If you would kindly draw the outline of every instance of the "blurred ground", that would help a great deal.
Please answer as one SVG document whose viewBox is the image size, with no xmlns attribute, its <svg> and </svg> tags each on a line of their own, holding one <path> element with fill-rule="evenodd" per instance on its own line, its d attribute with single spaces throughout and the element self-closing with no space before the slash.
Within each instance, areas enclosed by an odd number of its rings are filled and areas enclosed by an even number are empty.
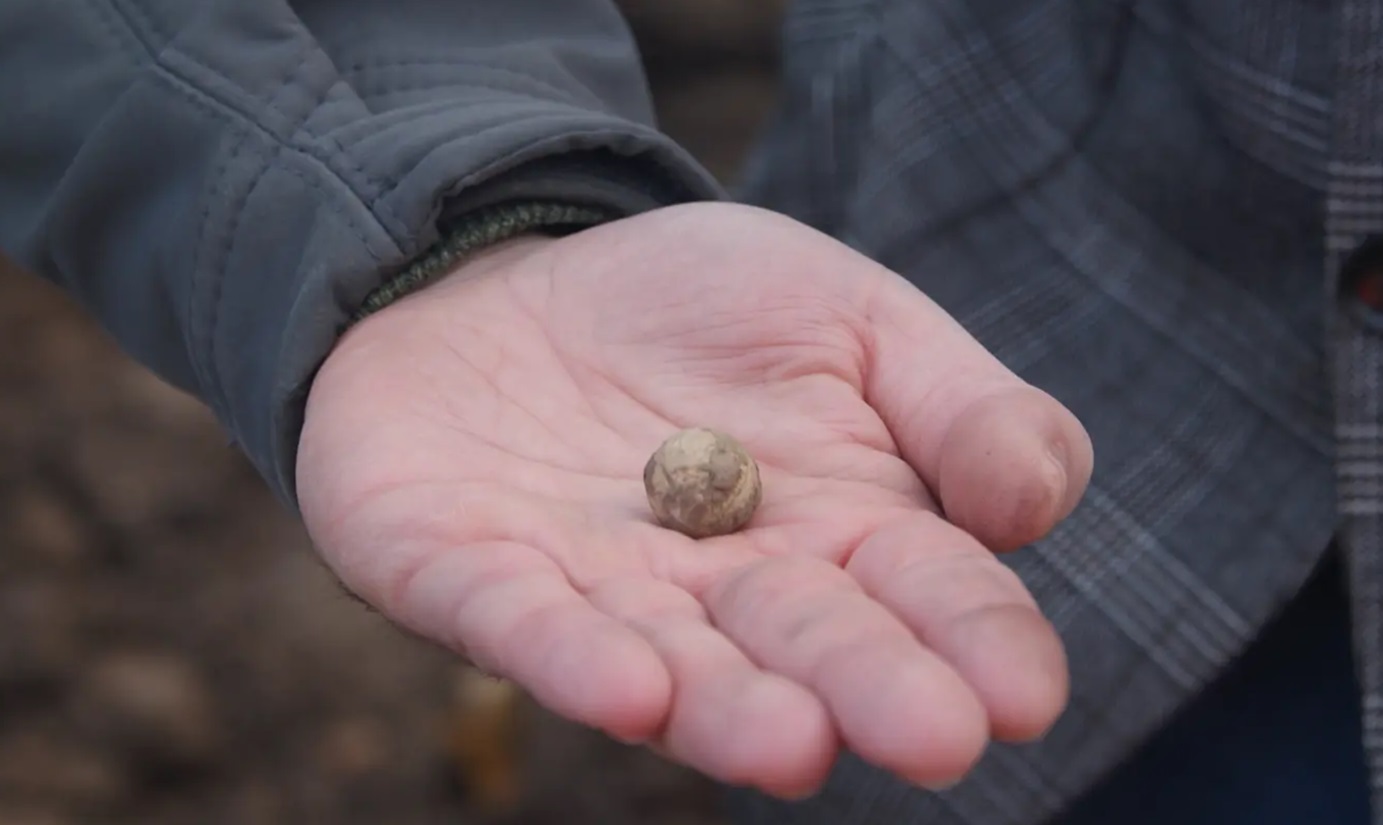
<svg viewBox="0 0 1383 825">
<path fill-rule="evenodd" d="M 565 724 L 522 702 L 506 714 L 505 697 L 442 654 L 396 632 L 342 594 L 318 567 L 298 526 L 278 509 L 243 459 L 229 448 L 204 409 L 135 366 L 55 290 L 0 266 L 0 825 L 200 825 L 510 823 L 713 825 L 716 801 L 698 779 L 644 754 Z M 776 27 L 782 0 L 626 0 L 627 11 L 644 49 L 663 125 L 728 182 L 773 94 Z"/>
</svg>

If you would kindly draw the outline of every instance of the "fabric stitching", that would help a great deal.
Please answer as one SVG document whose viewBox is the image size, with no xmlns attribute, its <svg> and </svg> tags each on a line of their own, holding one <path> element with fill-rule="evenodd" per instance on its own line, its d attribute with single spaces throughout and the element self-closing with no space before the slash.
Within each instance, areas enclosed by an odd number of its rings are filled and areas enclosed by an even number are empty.
<svg viewBox="0 0 1383 825">
<path fill-rule="evenodd" d="M 137 40 L 142 50 L 143 58 L 136 57 L 136 64 L 147 66 L 162 76 L 177 81 L 172 85 L 183 99 L 194 100 L 189 90 L 211 102 L 198 105 L 209 106 L 218 118 L 247 127 L 294 154 L 309 158 L 322 165 L 362 203 L 372 209 L 376 208 L 373 200 L 362 195 L 357 186 L 347 177 L 342 175 L 336 157 L 318 154 L 311 143 L 304 143 L 283 138 L 272 129 L 235 105 L 223 99 L 186 74 L 177 70 L 145 40 L 141 37 L 135 24 L 114 4 L 117 0 L 94 0 L 106 4 L 121 20 L 123 24 Z M 179 58 L 209 76 L 224 79 L 220 73 L 185 52 L 178 51 Z M 382 216 L 375 215 L 377 226 L 388 235 L 396 247 L 403 248 L 402 236 L 387 225 Z M 271 113 L 287 119 L 282 112 L 270 109 Z M 353 159 L 345 158 L 342 162 L 351 163 Z"/>
<path fill-rule="evenodd" d="M 487 65 L 463 60 L 436 58 L 438 59 L 411 59 L 392 61 L 368 62 L 357 62 L 339 70 L 343 77 L 350 77 L 376 71 L 384 71 L 405 68 L 474 68 L 516 81 L 531 83 L 567 102 L 572 102 L 573 97 L 570 92 L 553 85 L 539 77 L 500 66 Z"/>
<path fill-rule="evenodd" d="M 182 305 L 184 315 L 189 321 L 190 328 L 185 332 L 185 345 L 189 363 L 197 380 L 204 386 L 211 387 L 198 344 L 203 327 L 199 322 L 198 296 L 202 293 L 205 276 L 201 271 L 212 201 L 208 193 L 204 198 L 195 236 L 192 270 L 189 276 L 189 288 Z M 136 66 L 144 65 L 141 55 L 141 47 L 147 52 L 148 47 L 133 30 L 133 23 L 126 19 L 124 31 L 134 43 L 128 43 L 121 33 L 121 11 L 112 3 L 104 3 L 99 0 L 87 0 L 87 5 L 93 10 L 105 31 L 116 46 Z M 238 140 L 235 152 L 229 159 L 223 154 L 209 182 L 209 191 L 216 191 L 230 162 L 239 151 L 240 145 Z"/>
<path fill-rule="evenodd" d="M 234 148 L 228 153 L 224 151 L 209 181 L 208 191 L 203 194 L 203 204 L 196 233 L 197 242 L 185 311 L 193 326 L 188 335 L 195 340 L 189 348 L 189 355 L 200 379 L 204 385 L 217 388 L 212 378 L 210 365 L 203 362 L 201 355 L 205 339 L 210 339 L 214 333 L 209 323 L 198 323 L 202 315 L 200 298 L 206 290 L 205 279 L 212 276 L 203 271 L 214 198 L 218 200 L 227 172 L 239 157 L 249 139 L 249 135 L 241 130 L 235 130 Z M 224 399 L 218 391 L 216 401 L 219 408 L 224 412 Z"/>
<path fill-rule="evenodd" d="M 245 117 L 243 113 L 225 106 L 223 102 L 213 98 L 214 104 L 200 98 L 206 93 L 184 77 L 169 70 L 167 66 L 151 54 L 147 42 L 138 40 L 149 60 L 142 60 L 135 54 L 136 65 L 144 65 L 154 69 L 156 77 L 160 78 L 165 88 L 207 115 L 243 132 L 245 123 L 249 125 L 279 149 L 272 153 L 275 158 L 284 150 L 323 163 L 321 158 L 301 152 L 297 147 L 286 144 L 261 125 Z M 380 261 L 363 229 L 324 188 L 324 184 L 286 164 L 280 169 L 295 177 L 323 196 L 323 201 L 332 212 L 342 218 L 368 256 L 376 262 Z M 220 375 L 215 363 L 199 363 L 202 359 L 193 357 L 193 364 L 219 407 L 225 412 L 225 390 L 213 376 Z M 200 313 L 189 314 L 195 327 L 188 332 L 193 340 L 210 344 L 206 349 L 214 362 L 215 318 L 219 310 L 214 303 L 211 309 L 212 318 L 198 331 L 195 319 Z M 196 306 L 199 298 L 208 288 L 203 279 L 200 283 L 194 272 L 191 300 Z M 224 262 L 213 268 L 218 272 L 212 287 L 212 299 L 219 303 L 222 280 L 226 273 L 219 271 Z M 244 136 L 237 144 L 232 161 L 250 140 L 253 132 L 244 132 Z M 251 190 L 269 169 L 265 165 L 255 176 Z M 108 1 L 106 6 L 120 18 L 124 14 Z M 124 24 L 132 34 L 138 37 L 130 21 L 124 18 Z M 355 192 L 346 181 L 337 176 L 337 180 L 350 191 Z M 198 240 L 199 248 L 208 242 L 204 233 Z M 241 216 L 237 213 L 233 219 L 233 226 L 238 227 Z M 229 166 L 229 159 L 223 169 Z"/>
<path fill-rule="evenodd" d="M 162 28 L 144 8 L 138 0 L 110 0 L 112 5 L 118 4 L 126 8 L 125 15 L 133 29 L 134 23 L 134 18 L 138 18 L 138 24 L 143 28 L 144 32 L 135 36 L 147 44 L 150 39 L 149 34 L 160 40 L 167 41 L 171 39 L 171 33 Z"/>
<path fill-rule="evenodd" d="M 236 197 L 227 213 L 232 216 L 231 222 L 217 251 L 217 261 L 208 269 L 217 273 L 210 286 L 210 293 L 206 298 L 209 315 L 205 327 L 203 346 L 207 354 L 207 369 L 210 389 L 215 393 L 217 402 L 229 417 L 231 411 L 226 390 L 223 384 L 219 360 L 219 327 L 222 299 L 225 283 L 228 278 L 231 254 L 243 220 L 248 203 L 264 178 L 270 170 L 278 152 L 274 150 L 256 149 L 255 154 L 257 169 L 240 195 Z M 248 139 L 240 144 L 249 143 Z"/>
</svg>

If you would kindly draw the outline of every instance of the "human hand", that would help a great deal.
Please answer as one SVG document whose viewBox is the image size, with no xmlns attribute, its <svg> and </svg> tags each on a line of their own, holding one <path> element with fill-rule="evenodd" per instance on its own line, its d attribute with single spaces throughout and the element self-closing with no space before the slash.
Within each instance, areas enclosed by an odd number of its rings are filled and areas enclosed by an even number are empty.
<svg viewBox="0 0 1383 825">
<path fill-rule="evenodd" d="M 1057 718 L 1067 698 L 1066 664 L 1060 641 L 1016 576 L 993 555 L 1035 541 L 1072 510 L 1090 478 L 1092 459 L 1088 437 L 1070 412 L 1002 367 L 947 315 L 903 279 L 814 230 L 772 213 L 733 204 L 667 208 L 560 239 L 526 238 L 486 251 L 447 278 L 363 320 L 343 337 L 311 387 L 298 464 L 300 505 L 307 526 L 324 559 L 346 586 L 395 621 L 519 685 L 551 711 L 629 742 L 641 742 L 718 780 L 792 798 L 816 791 L 841 749 L 929 787 L 962 778 L 990 741 L 1036 738 Z M 700 542 L 655 526 L 641 485 L 644 462 L 661 441 L 678 428 L 702 425 L 723 429 L 744 443 L 761 466 L 765 499 L 748 528 Z"/>
</svg>

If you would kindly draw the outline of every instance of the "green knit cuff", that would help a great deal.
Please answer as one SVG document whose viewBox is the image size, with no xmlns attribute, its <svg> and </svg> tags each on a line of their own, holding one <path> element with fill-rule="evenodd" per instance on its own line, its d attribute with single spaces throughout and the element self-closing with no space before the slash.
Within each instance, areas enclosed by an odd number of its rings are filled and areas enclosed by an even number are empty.
<svg viewBox="0 0 1383 825">
<path fill-rule="evenodd" d="M 478 211 L 460 222 L 437 243 L 400 273 L 394 276 L 370 293 L 352 319 L 352 324 L 433 282 L 455 268 L 465 256 L 505 240 L 533 231 L 545 231 L 554 234 L 564 234 L 604 223 L 617 217 L 613 212 L 598 208 L 565 203 L 540 201 L 504 204 Z"/>
</svg>

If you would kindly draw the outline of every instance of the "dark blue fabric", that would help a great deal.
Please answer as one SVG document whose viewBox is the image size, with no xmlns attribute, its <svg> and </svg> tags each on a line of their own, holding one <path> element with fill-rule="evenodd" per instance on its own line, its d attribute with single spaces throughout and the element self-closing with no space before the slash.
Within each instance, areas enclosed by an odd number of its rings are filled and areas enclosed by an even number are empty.
<svg viewBox="0 0 1383 825">
<path fill-rule="evenodd" d="M 1240 661 L 1131 760 L 1053 825 L 1369 825 L 1367 774 L 1361 743 L 1361 726 L 1350 641 L 1347 599 L 1341 566 L 1333 552 L 1296 601 L 1266 631 Z"/>
</svg>

